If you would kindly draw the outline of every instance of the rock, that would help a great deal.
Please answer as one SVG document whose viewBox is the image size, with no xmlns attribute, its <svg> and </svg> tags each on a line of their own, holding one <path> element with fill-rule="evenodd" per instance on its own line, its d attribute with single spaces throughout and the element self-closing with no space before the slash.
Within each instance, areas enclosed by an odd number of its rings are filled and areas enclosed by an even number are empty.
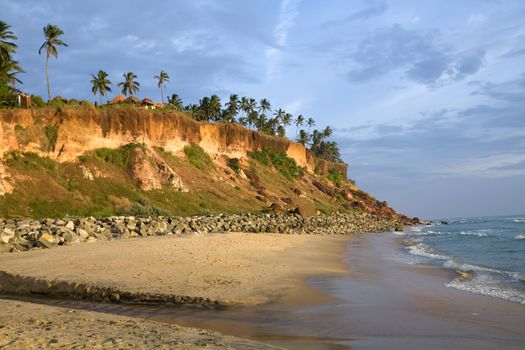
<svg viewBox="0 0 525 350">
<path fill-rule="evenodd" d="M 280 204 L 276 203 L 272 203 L 270 206 L 272 212 L 278 214 L 283 212 L 284 210 L 282 206 Z"/>
<path fill-rule="evenodd" d="M 65 243 L 69 244 L 73 244 L 80 243 L 80 239 L 78 235 L 71 231 L 67 231 L 62 234 L 62 238 L 63 237 Z"/>
<path fill-rule="evenodd" d="M 255 198 L 260 201 L 262 202 L 266 202 L 266 198 L 264 196 L 260 195 L 256 195 Z"/>
<path fill-rule="evenodd" d="M 38 246 L 46 248 L 52 248 L 57 246 L 59 242 L 59 240 L 49 232 L 43 232 L 38 239 L 37 244 Z"/>
<path fill-rule="evenodd" d="M 303 208 L 299 206 L 298 206 L 291 212 L 294 214 L 296 214 L 304 218 L 305 216 L 306 218 L 306 214 Z"/>
<path fill-rule="evenodd" d="M 0 230 L 0 243 L 5 243 L 5 244 L 9 243 L 10 239 L 14 237 L 15 235 L 15 234 L 14 230 L 8 228 L 4 228 L 1 232 Z"/>
<path fill-rule="evenodd" d="M 97 238 L 93 237 L 91 237 L 91 236 L 87 238 L 86 241 L 88 243 L 93 243 L 97 241 Z"/>
<path fill-rule="evenodd" d="M 73 230 L 75 229 L 75 225 L 73 221 L 68 221 L 65 226 L 65 228 L 70 229 L 68 230 Z"/>
</svg>

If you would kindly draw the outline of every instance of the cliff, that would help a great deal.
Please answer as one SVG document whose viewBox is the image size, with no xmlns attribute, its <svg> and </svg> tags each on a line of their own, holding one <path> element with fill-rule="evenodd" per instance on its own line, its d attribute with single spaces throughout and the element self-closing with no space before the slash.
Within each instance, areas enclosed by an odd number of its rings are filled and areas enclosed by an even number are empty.
<svg viewBox="0 0 525 350">
<path fill-rule="evenodd" d="M 170 111 L 149 111 L 128 106 L 102 109 L 85 107 L 61 109 L 0 110 L 0 217 L 36 217 L 135 215 L 190 215 L 270 211 L 274 212 L 293 211 L 303 216 L 337 212 L 364 212 L 387 218 L 399 218 L 406 223 L 410 220 L 347 181 L 347 165 L 318 160 L 308 149 L 285 138 L 266 135 L 235 124 L 198 122 L 181 113 Z M 340 175 L 335 175 L 330 169 L 335 169 Z"/>
<path fill-rule="evenodd" d="M 88 108 L 72 108 L 60 110 L 53 109 L 15 110 L 3 110 L 0 114 L 0 157 L 9 151 L 33 152 L 61 162 L 74 160 L 84 153 L 100 148 L 117 148 L 130 143 L 143 143 L 164 148 L 168 152 L 177 153 L 190 144 L 196 144 L 212 155 L 225 155 L 231 158 L 245 158 L 248 151 L 256 151 L 268 148 L 285 153 L 299 165 L 312 173 L 316 169 L 326 174 L 329 169 L 335 168 L 346 177 L 347 173 L 347 164 L 329 162 L 316 159 L 312 153 L 302 145 L 285 138 L 272 136 L 245 128 L 238 124 L 198 122 L 180 113 L 172 111 L 150 111 L 143 109 L 124 106 L 115 108 L 102 109 Z"/>
</svg>

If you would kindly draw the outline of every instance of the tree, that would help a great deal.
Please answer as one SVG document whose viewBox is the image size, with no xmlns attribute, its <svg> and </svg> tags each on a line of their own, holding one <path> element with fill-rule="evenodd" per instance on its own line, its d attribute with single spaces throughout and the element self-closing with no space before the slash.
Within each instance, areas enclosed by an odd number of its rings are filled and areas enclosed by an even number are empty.
<svg viewBox="0 0 525 350">
<path fill-rule="evenodd" d="M 122 92 L 126 97 L 128 93 L 132 96 L 137 92 L 138 92 L 140 88 L 140 84 L 135 79 L 139 78 L 132 72 L 128 72 L 123 74 L 124 81 L 119 83 L 118 84 L 119 87 L 122 87 Z"/>
<path fill-rule="evenodd" d="M 210 103 L 209 108 L 210 116 L 214 121 L 218 121 L 220 118 L 221 108 L 222 110 L 221 102 L 220 98 L 216 95 L 212 95 L 210 99 Z"/>
<path fill-rule="evenodd" d="M 299 132 L 299 136 L 297 138 L 297 142 L 301 143 L 305 148 L 309 140 L 309 135 L 305 130 L 301 129 Z"/>
<path fill-rule="evenodd" d="M 164 102 L 164 98 L 163 89 L 165 89 L 165 83 L 168 82 L 169 82 L 169 74 L 162 70 L 161 71 L 158 76 L 153 76 L 155 77 L 153 78 L 158 80 L 158 84 L 157 84 L 160 89 L 161 95 L 161 100 L 163 104 Z"/>
<path fill-rule="evenodd" d="M 234 122 L 239 110 L 239 99 L 238 95 L 234 94 L 231 94 L 228 101 L 225 106 L 226 108 L 224 115 L 224 121 L 229 122 Z"/>
<path fill-rule="evenodd" d="M 176 94 L 172 94 L 170 98 L 168 95 L 168 103 L 174 108 L 178 110 L 182 110 L 183 108 L 183 103 L 180 97 Z"/>
<path fill-rule="evenodd" d="M 13 85 L 16 83 L 22 83 L 16 76 L 16 74 L 25 72 L 19 66 L 17 61 L 11 59 L 9 60 L 0 60 L 0 80 L 8 84 Z"/>
<path fill-rule="evenodd" d="M 298 115 L 294 123 L 295 123 L 296 129 L 296 137 L 298 137 L 299 127 L 299 126 L 303 126 L 304 122 L 304 118 L 302 114 Z"/>
<path fill-rule="evenodd" d="M 333 133 L 332 128 L 331 130 L 330 126 L 327 126 L 322 132 L 324 138 L 326 138 L 330 137 Z"/>
<path fill-rule="evenodd" d="M 68 45 L 58 38 L 65 33 L 57 26 L 49 24 L 43 28 L 45 39 L 39 50 L 39 55 L 45 48 L 46 54 L 46 66 L 45 64 L 48 95 L 48 104 L 51 99 L 51 94 L 49 77 L 48 68 L 49 57 L 53 56 L 58 59 L 58 55 L 57 46 L 61 45 L 67 47 Z"/>
<path fill-rule="evenodd" d="M 108 86 L 112 84 L 109 79 L 107 79 L 108 75 L 105 71 L 101 70 L 100 69 L 97 75 L 91 74 L 92 78 L 91 82 L 92 84 L 92 91 L 95 96 L 98 91 L 100 100 L 100 104 L 102 104 L 102 97 L 106 95 L 106 92 L 111 92 L 111 88 Z"/>
<path fill-rule="evenodd" d="M 259 105 L 259 113 L 264 114 L 271 111 L 271 105 L 268 99 L 264 98 L 265 99 L 261 99 Z"/>
<path fill-rule="evenodd" d="M 286 127 L 290 125 L 292 121 L 293 118 L 291 114 L 289 113 L 285 113 L 281 120 L 282 123 L 284 127 Z"/>
<path fill-rule="evenodd" d="M 315 126 L 315 122 L 313 118 L 310 117 L 306 122 L 306 126 L 308 127 L 308 132 L 310 135 L 310 129 Z"/>
<path fill-rule="evenodd" d="M 17 38 L 11 30 L 10 31 L 11 26 L 4 22 L 0 20 L 0 62 L 9 61 L 11 60 L 11 55 L 15 53 L 17 46 L 13 41 L 17 40 Z"/>
</svg>

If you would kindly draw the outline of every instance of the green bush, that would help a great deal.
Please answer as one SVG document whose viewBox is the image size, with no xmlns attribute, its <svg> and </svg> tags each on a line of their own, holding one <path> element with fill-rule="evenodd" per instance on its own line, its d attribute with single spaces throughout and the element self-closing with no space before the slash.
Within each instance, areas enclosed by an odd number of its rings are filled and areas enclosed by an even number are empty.
<svg viewBox="0 0 525 350">
<path fill-rule="evenodd" d="M 212 160 L 206 152 L 199 146 L 195 144 L 192 144 L 184 147 L 184 152 L 188 160 L 192 165 L 201 170 L 208 168 L 213 166 Z"/>
<path fill-rule="evenodd" d="M 47 104 L 46 103 L 40 96 L 36 95 L 31 95 L 31 105 L 32 107 L 41 108 L 46 107 Z"/>
<path fill-rule="evenodd" d="M 58 108 L 63 108 L 66 104 L 67 106 L 67 99 L 64 98 L 60 96 L 57 96 L 52 99 L 49 104 L 51 107 Z"/>
<path fill-rule="evenodd" d="M 45 135 L 48 141 L 49 141 L 49 145 L 48 150 L 53 150 L 55 146 L 58 136 L 58 131 L 56 127 L 52 126 L 46 126 L 44 129 Z"/>
<path fill-rule="evenodd" d="M 95 151 L 95 155 L 106 163 L 110 163 L 119 167 L 127 167 L 132 161 L 135 155 L 135 147 L 141 147 L 144 151 L 144 145 L 135 143 L 131 143 L 118 149 L 100 148 Z"/>
<path fill-rule="evenodd" d="M 289 180 L 293 180 L 297 178 L 301 173 L 301 169 L 297 165 L 294 159 L 290 158 L 283 152 L 278 152 L 271 149 L 263 149 L 262 151 L 248 152 L 249 156 L 264 165 L 268 165 L 272 164 L 276 170 Z"/>
<path fill-rule="evenodd" d="M 169 212 L 166 209 L 153 206 L 153 205 L 144 199 L 139 199 L 139 201 L 135 203 L 128 209 L 124 210 L 119 213 L 121 215 L 140 216 L 144 217 L 145 216 L 169 216 Z"/>
<path fill-rule="evenodd" d="M 339 186 L 343 184 L 344 180 L 344 179 L 340 172 L 337 169 L 331 168 L 328 173 L 327 178 L 334 183 Z"/>
</svg>

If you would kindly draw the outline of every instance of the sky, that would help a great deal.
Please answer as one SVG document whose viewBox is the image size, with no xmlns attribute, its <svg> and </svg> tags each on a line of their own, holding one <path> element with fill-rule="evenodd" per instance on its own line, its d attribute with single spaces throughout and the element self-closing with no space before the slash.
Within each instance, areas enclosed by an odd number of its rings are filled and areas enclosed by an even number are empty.
<svg viewBox="0 0 525 350">
<path fill-rule="evenodd" d="M 141 85 L 139 96 L 161 100 L 154 78 L 163 69 L 171 76 L 166 92 L 180 94 L 185 104 L 196 103 L 202 96 L 216 94 L 225 99 L 233 93 L 258 99 L 268 98 L 274 107 L 316 119 L 318 129 L 331 125 L 345 162 L 349 164 L 349 176 L 361 188 L 406 214 L 423 218 L 439 218 L 515 214 L 525 214 L 525 2 L 521 0 L 464 0 L 460 1 L 426 0 L 326 0 L 238 0 L 104 1 L 0 0 L 0 19 L 10 24 L 18 39 L 17 58 L 24 69 L 22 91 L 46 96 L 44 56 L 37 55 L 43 40 L 42 28 L 49 23 L 57 25 L 64 30 L 63 40 L 70 46 L 59 48 L 59 57 L 50 61 L 51 94 L 71 98 L 96 100 L 91 91 L 91 74 L 105 69 L 114 85 L 111 97 L 116 96 L 123 72 L 134 71 Z M 289 127 L 287 136 L 295 138 L 296 128 Z"/>
</svg>

